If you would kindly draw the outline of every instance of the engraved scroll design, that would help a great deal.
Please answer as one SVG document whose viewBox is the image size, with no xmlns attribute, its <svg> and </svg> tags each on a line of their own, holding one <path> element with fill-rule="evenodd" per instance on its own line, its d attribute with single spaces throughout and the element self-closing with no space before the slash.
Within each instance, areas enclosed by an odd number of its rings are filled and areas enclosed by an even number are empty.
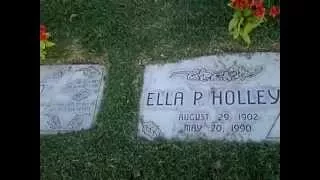
<svg viewBox="0 0 320 180">
<path fill-rule="evenodd" d="M 85 77 L 90 78 L 90 79 L 98 76 L 101 75 L 102 72 L 97 68 L 93 66 L 88 66 L 90 67 L 79 68 L 81 69 L 76 70 L 76 72 L 82 72 L 82 73 Z"/>
<path fill-rule="evenodd" d="M 221 70 L 217 71 L 211 71 L 205 68 L 197 69 L 189 71 L 178 71 L 174 72 L 170 75 L 170 79 L 177 76 L 181 76 L 187 79 L 187 80 L 198 81 L 225 81 L 229 82 L 230 81 L 234 81 L 238 80 L 242 81 L 255 77 L 264 70 L 263 66 L 247 67 L 243 65 L 234 64 L 228 68 L 225 68 Z"/>
<path fill-rule="evenodd" d="M 161 130 L 158 125 L 153 122 L 154 121 L 150 121 L 144 122 L 146 121 L 141 121 L 142 129 L 143 134 L 147 136 L 152 139 L 158 138 L 162 136 L 162 134 Z"/>
</svg>

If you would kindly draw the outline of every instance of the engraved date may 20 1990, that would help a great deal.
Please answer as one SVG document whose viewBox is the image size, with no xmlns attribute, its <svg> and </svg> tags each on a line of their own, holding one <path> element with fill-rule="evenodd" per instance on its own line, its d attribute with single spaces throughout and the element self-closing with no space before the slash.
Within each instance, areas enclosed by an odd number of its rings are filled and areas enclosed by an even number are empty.
<svg viewBox="0 0 320 180">
<path fill-rule="evenodd" d="M 233 123 L 231 126 L 231 132 L 247 133 L 252 132 L 253 129 L 251 124 L 245 123 Z M 224 124 L 220 123 L 212 123 L 211 126 L 210 131 L 213 132 L 217 133 L 221 133 L 225 132 L 225 128 Z"/>
</svg>

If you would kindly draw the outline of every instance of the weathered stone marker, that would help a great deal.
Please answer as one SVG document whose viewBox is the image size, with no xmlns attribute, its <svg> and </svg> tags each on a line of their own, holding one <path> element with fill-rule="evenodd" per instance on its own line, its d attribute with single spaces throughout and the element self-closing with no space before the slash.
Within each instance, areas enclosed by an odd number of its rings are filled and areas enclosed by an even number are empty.
<svg viewBox="0 0 320 180">
<path fill-rule="evenodd" d="M 170 64 L 160 65 L 150 65 L 146 67 L 144 74 L 144 83 L 140 103 L 139 136 L 152 140 L 159 138 L 172 139 L 181 139 L 179 140 L 202 138 L 206 139 L 246 141 L 280 140 L 280 53 L 255 53 L 253 54 L 235 54 L 216 56 L 202 57 Z"/>
<path fill-rule="evenodd" d="M 84 129 L 88 129 L 92 127 L 97 113 L 98 112 L 104 85 L 105 70 L 103 66 L 95 65 L 55 65 L 53 66 L 40 66 L 40 134 L 49 134 L 62 133 L 74 131 L 78 131 Z"/>
</svg>

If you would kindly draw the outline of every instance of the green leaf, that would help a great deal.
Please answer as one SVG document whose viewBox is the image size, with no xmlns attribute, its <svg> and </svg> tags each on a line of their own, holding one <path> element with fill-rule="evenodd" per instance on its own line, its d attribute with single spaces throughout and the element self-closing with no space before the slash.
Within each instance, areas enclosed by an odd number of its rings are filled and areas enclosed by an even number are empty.
<svg viewBox="0 0 320 180">
<path fill-rule="evenodd" d="M 252 43 L 251 42 L 249 35 L 246 33 L 242 32 L 240 35 L 245 42 L 246 42 L 248 46 Z"/>
<path fill-rule="evenodd" d="M 244 19 L 243 17 L 239 18 L 238 22 L 239 21 L 235 26 L 237 27 L 234 27 L 234 29 L 232 31 L 233 38 L 236 39 L 239 37 L 241 30 L 241 26 L 244 20 Z"/>
<path fill-rule="evenodd" d="M 46 45 L 45 42 L 41 41 L 40 42 L 40 49 L 45 49 Z"/>
<path fill-rule="evenodd" d="M 239 33 L 241 30 L 241 26 L 243 23 L 244 19 L 245 18 L 241 17 L 239 22 L 238 25 L 238 29 L 237 27 Z"/>
<path fill-rule="evenodd" d="M 246 25 L 244 27 L 243 32 L 244 34 L 248 34 L 259 25 L 255 23 L 248 23 L 250 22 L 246 23 Z"/>
<path fill-rule="evenodd" d="M 240 10 L 236 10 L 233 16 L 234 18 L 238 18 L 242 16 L 242 14 Z"/>
<path fill-rule="evenodd" d="M 46 43 L 46 47 L 51 47 L 55 45 L 53 42 L 47 41 Z"/>
<path fill-rule="evenodd" d="M 243 30 L 241 31 L 240 35 L 245 42 L 249 45 L 251 44 L 251 41 L 249 35 L 254 29 L 260 25 L 261 21 L 257 22 L 247 22 L 244 26 Z"/>
<path fill-rule="evenodd" d="M 233 31 L 232 35 L 233 33 L 233 38 L 236 39 L 239 37 L 240 33 L 240 32 L 236 30 L 234 31 Z"/>
<path fill-rule="evenodd" d="M 243 12 L 243 16 L 246 17 L 248 17 L 252 15 L 252 10 L 250 9 L 245 9 Z"/>
<path fill-rule="evenodd" d="M 40 53 L 46 55 L 46 51 L 45 50 L 41 50 Z"/>
<path fill-rule="evenodd" d="M 257 22 L 257 18 L 253 16 L 249 17 L 248 17 L 246 21 L 252 23 L 256 23 Z"/>
<path fill-rule="evenodd" d="M 248 17 L 246 21 L 248 22 L 257 24 L 257 26 L 266 21 L 264 20 L 266 19 L 259 19 L 253 16 L 252 17 Z"/>
<path fill-rule="evenodd" d="M 229 23 L 228 29 L 230 33 L 233 29 L 235 29 L 235 28 L 237 25 L 240 19 L 238 18 L 233 18 Z"/>
<path fill-rule="evenodd" d="M 268 1 L 267 5 L 268 3 L 267 8 L 271 8 L 271 0 L 268 0 Z"/>
<path fill-rule="evenodd" d="M 45 51 L 40 51 L 40 59 L 43 60 L 45 59 L 46 53 Z"/>
</svg>

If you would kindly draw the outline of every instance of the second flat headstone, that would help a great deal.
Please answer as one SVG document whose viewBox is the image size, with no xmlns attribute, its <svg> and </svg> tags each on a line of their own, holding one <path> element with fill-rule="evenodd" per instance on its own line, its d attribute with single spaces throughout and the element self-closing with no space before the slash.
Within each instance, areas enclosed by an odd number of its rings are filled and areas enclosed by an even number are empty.
<svg viewBox="0 0 320 180">
<path fill-rule="evenodd" d="M 99 65 L 49 65 L 47 66 L 40 66 L 40 134 L 52 134 L 69 132 L 83 130 L 91 128 L 94 124 L 95 118 L 100 106 L 102 93 L 103 93 L 104 86 L 105 68 Z"/>
</svg>

